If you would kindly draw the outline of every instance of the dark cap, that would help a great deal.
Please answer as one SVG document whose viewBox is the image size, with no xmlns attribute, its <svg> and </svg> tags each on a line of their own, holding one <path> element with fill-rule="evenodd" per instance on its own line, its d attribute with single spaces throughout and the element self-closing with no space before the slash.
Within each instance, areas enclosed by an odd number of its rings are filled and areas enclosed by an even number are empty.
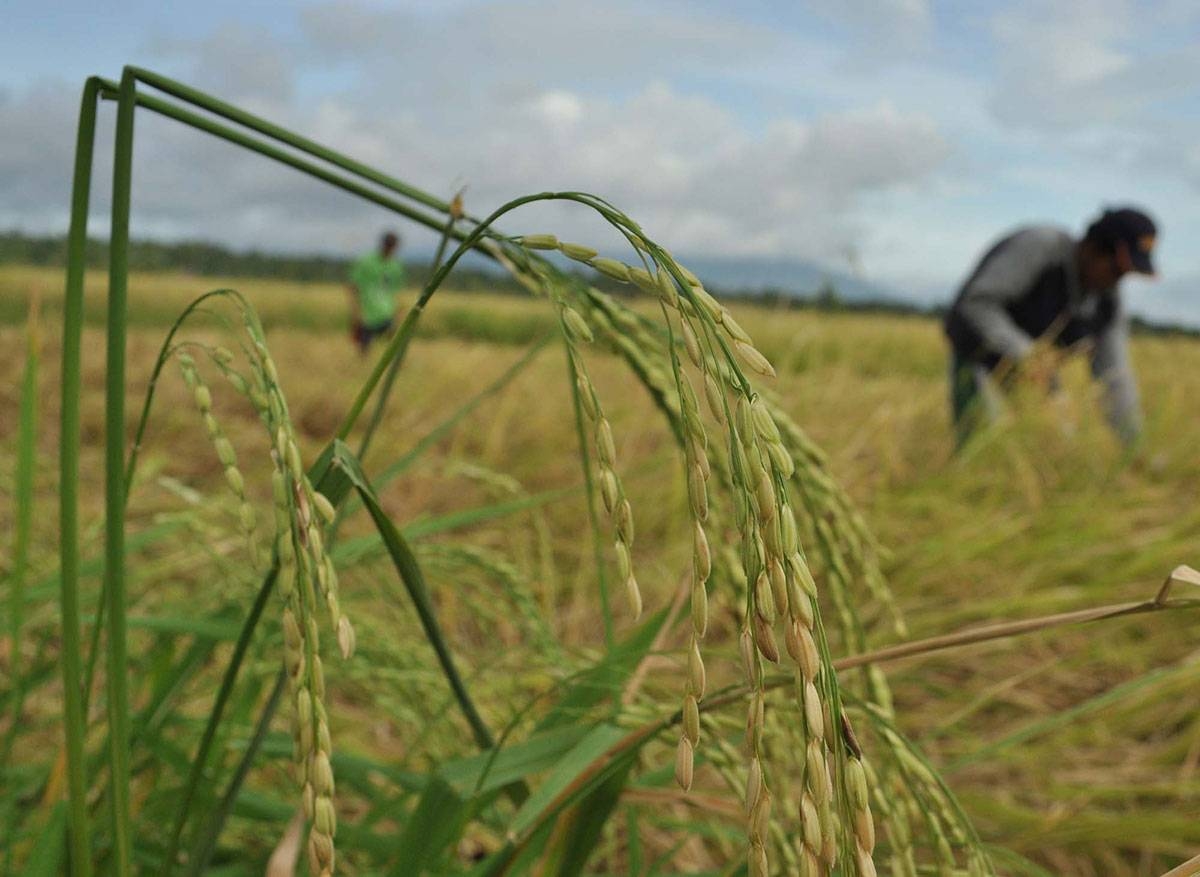
<svg viewBox="0 0 1200 877">
<path fill-rule="evenodd" d="M 1151 257 L 1155 245 L 1157 231 L 1155 223 L 1146 213 L 1131 207 L 1106 210 L 1087 230 L 1086 238 L 1110 248 L 1119 243 L 1125 244 L 1130 256 L 1133 270 L 1139 273 L 1153 275 L 1155 271 Z"/>
</svg>

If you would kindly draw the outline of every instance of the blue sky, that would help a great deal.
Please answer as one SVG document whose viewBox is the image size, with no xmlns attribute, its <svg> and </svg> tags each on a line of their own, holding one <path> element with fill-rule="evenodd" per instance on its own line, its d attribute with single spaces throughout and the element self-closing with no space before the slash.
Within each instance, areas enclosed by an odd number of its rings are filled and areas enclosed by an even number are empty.
<svg viewBox="0 0 1200 877">
<path fill-rule="evenodd" d="M 82 78 L 96 72 L 115 77 L 126 61 L 152 67 L 225 97 L 440 194 L 465 185 L 470 209 L 482 213 L 509 197 L 544 188 L 582 188 L 610 197 L 677 253 L 792 256 L 853 270 L 925 302 L 945 298 L 992 238 L 1018 223 L 1046 221 L 1078 230 L 1106 203 L 1142 203 L 1161 221 L 1160 281 L 1129 284 L 1132 309 L 1200 324 L 1200 254 L 1192 242 L 1200 217 L 1200 8 L 1193 0 L 979 3 L 884 0 L 877 2 L 582 2 L 531 0 L 495 2 L 118 4 L 99 12 L 95 4 L 7 1 L 0 43 L 0 226 L 55 231 L 65 226 L 74 120 Z M 370 241 L 383 218 L 378 212 L 156 119 L 138 118 L 134 234 L 212 238 L 236 246 L 352 252 Z M 553 229 L 604 246 L 615 242 L 577 211 L 549 209 L 517 217 L 513 231 Z M 103 227 L 107 175 L 97 174 L 97 228 Z M 109 106 L 100 137 L 112 130 Z"/>
</svg>

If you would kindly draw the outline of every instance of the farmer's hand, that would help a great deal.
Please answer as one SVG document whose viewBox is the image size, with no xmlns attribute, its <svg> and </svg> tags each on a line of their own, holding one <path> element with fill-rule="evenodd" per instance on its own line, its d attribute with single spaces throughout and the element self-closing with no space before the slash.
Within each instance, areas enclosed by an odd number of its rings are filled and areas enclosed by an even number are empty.
<svg viewBox="0 0 1200 877">
<path fill-rule="evenodd" d="M 1019 376 L 1022 381 L 1044 393 L 1050 393 L 1058 388 L 1058 355 L 1048 346 L 1037 345 L 1019 363 Z"/>
</svg>

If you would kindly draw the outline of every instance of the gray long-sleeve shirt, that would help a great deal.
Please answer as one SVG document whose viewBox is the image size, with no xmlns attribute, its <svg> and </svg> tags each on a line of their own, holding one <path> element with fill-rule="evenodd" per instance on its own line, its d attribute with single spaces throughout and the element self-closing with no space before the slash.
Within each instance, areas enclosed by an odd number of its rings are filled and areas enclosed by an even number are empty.
<svg viewBox="0 0 1200 877">
<path fill-rule="evenodd" d="M 1001 240 L 985 255 L 961 289 L 946 318 L 946 330 L 958 358 L 994 368 L 1001 360 L 1019 361 L 1029 354 L 1035 339 L 1047 336 L 1057 345 L 1066 347 L 1090 341 L 1092 374 L 1104 387 L 1106 416 L 1123 440 L 1130 441 L 1140 432 L 1140 408 L 1137 389 L 1128 354 L 1128 322 L 1116 289 L 1090 290 L 1082 288 L 1076 262 L 1076 239 L 1066 230 L 1051 226 L 1035 226 L 1020 229 Z"/>
</svg>

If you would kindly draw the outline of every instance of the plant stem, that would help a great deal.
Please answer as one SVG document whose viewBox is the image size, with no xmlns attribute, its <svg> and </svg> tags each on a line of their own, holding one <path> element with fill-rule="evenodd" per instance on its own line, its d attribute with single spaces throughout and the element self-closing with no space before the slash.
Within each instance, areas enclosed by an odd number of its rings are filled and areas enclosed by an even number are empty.
<svg viewBox="0 0 1200 877">
<path fill-rule="evenodd" d="M 80 559 L 79 552 L 78 495 L 81 430 L 81 351 L 88 215 L 99 83 L 95 77 L 87 79 L 82 94 L 76 143 L 63 322 L 60 448 L 60 556 L 61 578 L 60 599 L 62 638 L 61 650 L 69 808 L 68 818 L 71 874 L 86 877 L 92 873 L 91 850 L 88 821 L 84 747 L 85 721 L 81 683 L 81 632 L 79 602 Z"/>
<path fill-rule="evenodd" d="M 112 854 L 114 871 L 121 877 L 129 874 L 131 864 L 129 742 L 129 712 L 127 682 L 126 595 L 124 568 L 124 479 L 125 467 L 124 428 L 127 268 L 131 191 L 135 96 L 136 84 L 132 72 L 127 69 L 122 76 L 117 118 L 114 158 L 107 331 L 105 461 L 105 587 L 108 595 L 107 708 L 110 737 L 110 792 L 113 810 Z"/>
</svg>

